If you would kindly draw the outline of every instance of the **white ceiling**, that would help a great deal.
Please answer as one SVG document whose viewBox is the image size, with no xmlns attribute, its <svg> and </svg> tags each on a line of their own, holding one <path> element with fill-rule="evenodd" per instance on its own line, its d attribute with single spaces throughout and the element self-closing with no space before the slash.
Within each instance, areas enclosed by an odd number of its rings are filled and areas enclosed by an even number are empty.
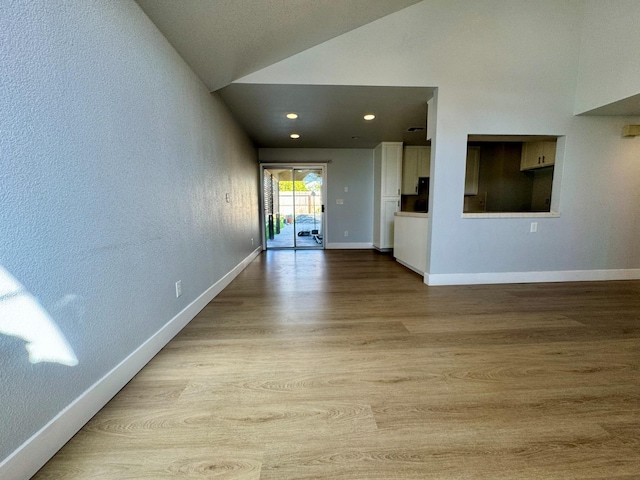
<svg viewBox="0 0 640 480">
<path fill-rule="evenodd" d="M 600 107 L 583 113 L 582 115 L 607 116 L 640 116 L 640 94 L 638 94 Z"/>
<path fill-rule="evenodd" d="M 217 92 L 258 147 L 288 148 L 373 148 L 382 141 L 401 141 L 409 145 L 426 145 L 426 126 L 427 102 L 433 95 L 434 88 L 408 87 L 342 86 L 320 85 L 285 85 L 231 84 Z M 373 121 L 365 121 L 362 116 L 371 112 L 377 116 Z M 299 117 L 290 121 L 285 115 L 290 112 L 298 113 Z M 413 133 L 406 132 L 409 127 L 420 127 L 423 129 Z M 301 138 L 294 140 L 288 136 L 292 133 L 299 133 Z"/>
<path fill-rule="evenodd" d="M 372 148 L 382 141 L 401 141 L 414 145 L 425 144 L 425 130 L 410 134 L 405 131 L 408 127 L 426 127 L 426 103 L 433 93 L 432 88 L 360 87 L 301 85 L 270 85 L 232 84 L 233 81 L 330 39 L 414 4 L 421 0 L 136 0 L 140 6 L 209 89 L 219 94 L 258 147 L 339 148 Z M 376 113 L 377 117 L 373 122 L 363 122 L 364 111 Z M 290 111 L 296 111 L 300 116 L 294 123 L 283 116 Z M 289 138 L 294 129 L 302 137 L 295 141 Z"/>
<path fill-rule="evenodd" d="M 240 78 L 328 40 L 416 3 L 421 0 L 137 0 L 138 4 L 211 91 L 219 89 Z"/>
</svg>

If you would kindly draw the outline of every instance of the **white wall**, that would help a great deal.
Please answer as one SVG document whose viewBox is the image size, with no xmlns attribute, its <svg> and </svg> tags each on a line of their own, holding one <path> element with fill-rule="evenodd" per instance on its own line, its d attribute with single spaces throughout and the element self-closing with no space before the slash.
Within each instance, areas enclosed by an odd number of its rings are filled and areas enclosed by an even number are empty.
<svg viewBox="0 0 640 480">
<path fill-rule="evenodd" d="M 239 80 L 260 83 L 437 86 L 437 124 L 432 153 L 430 225 L 431 236 L 428 265 L 431 280 L 440 276 L 453 283 L 467 281 L 477 274 L 513 272 L 619 269 L 639 269 L 640 263 L 637 229 L 631 219 L 639 217 L 640 204 L 634 201 L 640 188 L 640 176 L 630 159 L 640 154 L 640 144 L 620 138 L 619 119 L 584 120 L 573 116 L 573 111 L 584 3 L 571 0 L 545 0 L 533 2 L 522 0 L 427 0 L 353 31 Z M 466 142 L 467 134 L 545 134 L 567 136 L 559 142 L 566 153 L 558 158 L 552 204 L 560 209 L 561 217 L 538 219 L 538 234 L 529 234 L 530 219 L 462 219 Z M 598 247 L 605 239 L 616 245 L 614 254 Z M 627 246 L 624 256 L 618 251 L 620 245 Z M 616 231 L 607 229 L 613 221 Z M 622 188 L 617 182 L 624 177 Z"/>
<path fill-rule="evenodd" d="M 291 164 L 297 163 L 330 161 L 327 170 L 327 202 L 325 206 L 327 214 L 327 232 L 326 247 L 339 246 L 345 248 L 371 246 L 373 227 L 373 150 L 363 149 L 286 149 L 264 148 L 259 150 L 259 158 L 261 162 L 283 162 Z M 336 199 L 342 199 L 344 203 L 340 205 L 336 204 Z M 349 236 L 344 238 L 344 231 L 349 231 Z M 344 192 L 344 187 L 348 187 L 348 192 Z"/>
<path fill-rule="evenodd" d="M 640 27 L 640 3 L 636 0 L 586 0 L 578 82 L 575 106 L 575 113 L 581 113 L 640 93 Z"/>
<path fill-rule="evenodd" d="M 17 0 L 0 6 L 0 264 L 30 291 L 57 324 L 78 357 L 78 366 L 29 362 L 23 339 L 0 334 L 0 462 L 198 297 L 252 253 L 251 238 L 259 239 L 257 152 L 221 101 L 204 87 L 134 2 Z M 182 279 L 184 295 L 176 300 L 174 282 Z M 10 322 L 6 308 L 0 324 Z M 24 463 L 42 461 L 35 456 Z M 228 191 L 232 202 L 223 201 Z"/>
</svg>

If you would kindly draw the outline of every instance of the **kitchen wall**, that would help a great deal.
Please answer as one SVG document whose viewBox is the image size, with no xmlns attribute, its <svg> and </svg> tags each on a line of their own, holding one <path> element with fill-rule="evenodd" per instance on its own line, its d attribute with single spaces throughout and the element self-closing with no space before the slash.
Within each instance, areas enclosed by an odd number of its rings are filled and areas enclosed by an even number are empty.
<svg viewBox="0 0 640 480">
<path fill-rule="evenodd" d="M 478 192 L 487 192 L 486 207 L 487 212 L 514 212 L 527 211 L 531 209 L 531 205 L 533 185 L 533 174 L 525 174 L 520 171 L 520 166 L 522 147 L 522 143 L 481 143 L 480 148 L 480 164 L 478 180 Z"/>
<path fill-rule="evenodd" d="M 284 149 L 264 148 L 259 150 L 259 158 L 261 162 L 282 162 L 291 164 L 309 162 L 329 162 L 327 170 L 327 197 L 326 210 L 327 214 L 326 237 L 326 248 L 371 248 L 373 227 L 373 150 L 365 149 Z M 342 206 L 336 203 L 337 198 L 343 200 Z M 344 231 L 348 231 L 348 237 L 344 237 Z M 349 192 L 344 192 L 345 186 Z"/>
<path fill-rule="evenodd" d="M 573 116 L 585 3 L 571 0 L 512 1 L 494 0 L 426 0 L 240 79 L 244 82 L 263 83 L 436 86 L 437 118 L 432 146 L 430 212 L 430 238 L 426 281 L 430 283 L 454 283 L 575 278 L 575 271 L 585 273 L 582 277 L 640 275 L 640 248 L 637 223 L 629 220 L 640 217 L 640 175 L 636 160 L 640 154 L 640 143 L 619 136 L 623 123 L 639 123 L 637 119 L 611 118 L 584 119 Z M 552 208 L 560 212 L 560 218 L 538 218 L 538 233 L 529 234 L 531 218 L 462 219 L 467 134 L 561 135 L 555 174 Z M 531 272 L 553 272 L 542 275 L 526 275 Z M 602 181 L 594 181 L 596 171 Z"/>
<path fill-rule="evenodd" d="M 100 379 L 111 378 L 174 318 L 184 319 L 194 301 L 252 254 L 251 238 L 259 239 L 257 152 L 218 97 L 210 94 L 134 2 L 20 0 L 2 3 L 0 18 L 0 163 L 0 291 L 11 295 L 0 295 L 0 478 L 24 478 L 67 440 L 68 429 L 51 430 L 64 418 L 79 426 L 103 404 L 84 400 L 112 395 L 130 378 L 123 375 L 105 386 Z M 65 344 L 53 344 L 54 336 L 64 338 L 78 361 L 65 354 L 66 364 L 53 360 L 32 364 L 37 356 L 29 357 L 26 342 L 39 354 Z M 46 425 L 49 430 L 35 438 L 46 446 L 6 460 L 8 456 Z M 175 282 L 182 279 L 183 295 L 176 299 Z M 87 407 L 78 416 L 78 404 Z"/>
<path fill-rule="evenodd" d="M 551 196 L 554 172 L 554 168 L 544 168 L 531 171 L 533 178 L 531 205 L 531 209 L 534 211 L 548 211 L 551 203 Z"/>
</svg>

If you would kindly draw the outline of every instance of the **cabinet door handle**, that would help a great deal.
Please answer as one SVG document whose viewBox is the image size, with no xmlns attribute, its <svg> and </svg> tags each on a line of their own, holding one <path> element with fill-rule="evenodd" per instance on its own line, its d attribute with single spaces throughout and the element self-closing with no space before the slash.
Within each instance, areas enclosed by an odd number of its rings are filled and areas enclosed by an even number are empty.
<svg viewBox="0 0 640 480">
<path fill-rule="evenodd" d="M 397 192 L 398 195 L 400 195 L 400 189 L 398 189 Z"/>
<path fill-rule="evenodd" d="M 418 193 L 418 186 L 416 185 L 415 189 L 415 193 Z"/>
<path fill-rule="evenodd" d="M 543 154 L 542 158 L 542 162 L 544 165 L 545 161 L 545 157 Z"/>
<path fill-rule="evenodd" d="M 541 157 L 538 157 L 538 164 L 542 163 L 541 162 Z"/>
</svg>

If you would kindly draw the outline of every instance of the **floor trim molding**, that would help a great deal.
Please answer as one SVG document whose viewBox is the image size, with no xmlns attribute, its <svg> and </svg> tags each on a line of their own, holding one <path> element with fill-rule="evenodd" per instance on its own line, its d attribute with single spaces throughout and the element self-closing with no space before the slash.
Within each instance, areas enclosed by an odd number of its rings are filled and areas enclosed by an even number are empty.
<svg viewBox="0 0 640 480">
<path fill-rule="evenodd" d="M 412 266 L 397 258 L 396 257 L 395 261 L 407 268 L 420 275 L 425 275 L 425 273 L 417 268 Z"/>
<path fill-rule="evenodd" d="M 592 281 L 627 280 L 640 280 L 640 269 L 610 269 L 608 270 L 577 270 L 561 271 L 515 272 L 475 273 L 447 274 L 424 274 L 424 283 L 431 286 L 456 285 L 527 283 Z"/>
<path fill-rule="evenodd" d="M 372 249 L 373 245 L 370 243 L 363 242 L 359 243 L 357 242 L 344 242 L 342 243 L 327 243 L 326 249 Z"/>
<path fill-rule="evenodd" d="M 227 274 L 209 288 L 116 366 L 71 403 L 10 455 L 0 463 L 0 478 L 29 479 L 71 438 L 117 393 L 179 332 L 213 299 L 241 273 L 262 251 L 262 247 L 258 247 Z"/>
</svg>

